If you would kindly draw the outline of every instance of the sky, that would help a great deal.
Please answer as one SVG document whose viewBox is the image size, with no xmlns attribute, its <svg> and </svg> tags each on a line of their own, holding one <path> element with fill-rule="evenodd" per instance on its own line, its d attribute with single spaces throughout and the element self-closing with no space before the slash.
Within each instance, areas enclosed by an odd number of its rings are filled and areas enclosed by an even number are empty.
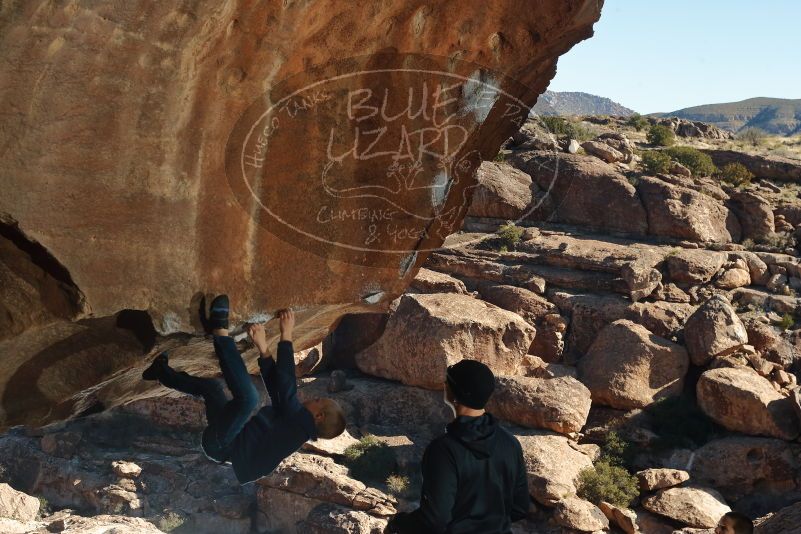
<svg viewBox="0 0 801 534">
<path fill-rule="evenodd" d="M 558 60 L 557 74 L 548 88 L 554 91 L 581 91 L 609 98 L 640 113 L 668 112 L 696 105 L 736 101 L 759 96 L 801 99 L 801 0 L 606 0 L 593 37 L 578 44 Z"/>
</svg>

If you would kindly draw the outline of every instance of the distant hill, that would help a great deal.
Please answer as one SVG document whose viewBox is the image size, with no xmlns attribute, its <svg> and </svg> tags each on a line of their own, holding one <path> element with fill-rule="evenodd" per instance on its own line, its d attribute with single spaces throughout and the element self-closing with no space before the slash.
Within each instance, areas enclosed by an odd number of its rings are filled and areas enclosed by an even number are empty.
<svg viewBox="0 0 801 534">
<path fill-rule="evenodd" d="M 625 116 L 632 115 L 634 111 L 607 98 L 581 92 L 561 92 L 547 91 L 539 97 L 532 111 L 540 115 L 620 115 Z"/>
<path fill-rule="evenodd" d="M 753 127 L 772 134 L 783 135 L 793 135 L 801 133 L 801 99 L 786 99 L 762 97 L 756 97 L 737 102 L 704 105 L 686 108 L 668 113 L 656 113 L 651 115 L 656 117 L 674 116 L 691 120 L 703 121 L 734 132 Z"/>
</svg>

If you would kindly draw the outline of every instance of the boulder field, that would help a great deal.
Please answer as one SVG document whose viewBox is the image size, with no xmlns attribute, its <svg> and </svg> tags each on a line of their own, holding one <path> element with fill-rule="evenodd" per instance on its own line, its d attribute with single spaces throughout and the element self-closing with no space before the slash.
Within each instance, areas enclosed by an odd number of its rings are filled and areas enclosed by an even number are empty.
<svg viewBox="0 0 801 534">
<path fill-rule="evenodd" d="M 515 533 L 710 533 L 722 513 L 734 509 L 757 519 L 759 533 L 796 532 L 801 514 L 801 297 L 801 188 L 795 179 L 801 160 L 752 154 L 717 127 L 673 118 L 646 119 L 674 130 L 680 145 L 702 147 L 717 165 L 740 161 L 754 176 L 739 185 L 676 159 L 657 173 L 642 155 L 655 150 L 625 117 L 571 117 L 575 139 L 548 129 L 549 119 L 503 114 L 513 99 L 529 104 L 547 87 L 558 56 L 589 35 L 601 5 L 596 2 L 497 2 L 481 10 L 409 3 L 370 8 L 320 1 L 307 3 L 166 6 L 28 4 L 0 10 L 3 68 L 19 66 L 11 83 L 0 85 L 0 108 L 19 119 L 0 131 L 4 167 L 0 211 L 0 326 L 0 532 L 88 532 L 380 533 L 391 515 L 414 508 L 420 497 L 419 463 L 427 442 L 441 434 L 452 414 L 442 401 L 444 369 L 465 357 L 486 362 L 498 377 L 489 408 L 522 445 L 531 499 L 528 518 L 515 525 Z M 275 310 L 289 305 L 297 310 L 296 365 L 301 400 L 330 395 L 347 412 L 347 432 L 334 440 L 308 443 L 265 478 L 241 487 L 228 467 L 209 462 L 197 448 L 204 417 L 201 402 L 140 380 L 141 370 L 164 349 L 174 367 L 208 377 L 219 372 L 196 318 L 201 299 L 221 290 L 232 295 L 235 324 L 266 319 L 271 342 L 276 342 Z M 380 124 L 368 116 L 376 88 L 419 88 L 413 72 L 430 71 L 460 75 L 454 105 L 464 149 L 439 162 L 381 164 L 381 155 L 369 158 L 353 124 Z M 282 104 L 254 142 L 247 127 L 271 115 L 265 104 Z M 478 86 L 498 89 L 487 108 L 477 104 Z M 336 80 L 363 90 L 344 104 Z M 244 360 L 255 374 L 256 351 L 240 338 Z M 314 108 L 318 124 L 301 120 Z M 396 93 L 384 111 L 401 104 Z"/>
</svg>

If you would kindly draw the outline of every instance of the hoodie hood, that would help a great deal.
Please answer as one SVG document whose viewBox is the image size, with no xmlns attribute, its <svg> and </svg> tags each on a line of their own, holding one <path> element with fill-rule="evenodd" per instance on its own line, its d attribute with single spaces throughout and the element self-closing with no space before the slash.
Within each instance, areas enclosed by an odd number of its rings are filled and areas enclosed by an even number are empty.
<svg viewBox="0 0 801 534">
<path fill-rule="evenodd" d="M 495 448 L 497 421 L 491 414 L 487 413 L 478 417 L 473 417 L 459 416 L 447 425 L 447 434 L 473 453 L 476 458 L 488 458 L 492 453 Z"/>
</svg>

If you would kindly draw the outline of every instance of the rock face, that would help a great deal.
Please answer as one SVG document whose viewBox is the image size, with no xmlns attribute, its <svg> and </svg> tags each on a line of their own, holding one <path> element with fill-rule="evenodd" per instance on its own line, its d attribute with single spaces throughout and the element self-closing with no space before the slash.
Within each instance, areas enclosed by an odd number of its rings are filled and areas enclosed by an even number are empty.
<svg viewBox="0 0 801 534">
<path fill-rule="evenodd" d="M 579 432 L 586 422 L 591 403 L 589 390 L 573 377 L 559 377 L 546 379 L 519 377 L 502 377 L 496 377 L 496 389 L 486 409 L 500 418 L 526 427 L 546 429 L 565 434 Z"/>
<path fill-rule="evenodd" d="M 703 528 L 714 528 L 721 516 L 731 510 L 719 493 L 711 489 L 694 487 L 677 487 L 662 490 L 655 494 L 644 499 L 642 503 L 645 509 L 692 527 Z"/>
<path fill-rule="evenodd" d="M 518 315 L 469 296 L 457 294 L 402 295 L 395 311 L 391 314 L 381 339 L 355 356 L 359 370 L 371 375 L 397 380 L 405 384 L 435 389 L 442 389 L 446 367 L 463 359 L 476 359 L 487 364 L 498 374 L 515 374 L 533 339 L 535 329 Z"/>
<path fill-rule="evenodd" d="M 646 407 L 661 398 L 681 393 L 689 364 L 687 352 L 682 346 L 656 336 L 640 325 L 627 320 L 618 320 L 605 327 L 599 334 L 587 353 L 579 362 L 579 378 L 591 391 L 593 401 L 615 408 L 628 409 Z"/>
<path fill-rule="evenodd" d="M 3 239 L 22 252 L 37 249 L 32 261 L 53 280 L 27 287 L 21 282 L 32 270 L 15 266 L 15 294 L 38 307 L 10 305 L 23 323 L 113 316 L 123 310 L 146 310 L 159 333 L 197 332 L 196 311 L 200 294 L 226 292 L 232 297 L 234 322 L 270 318 L 283 306 L 298 307 L 297 349 L 309 348 L 321 340 L 344 313 L 379 310 L 403 292 L 430 251 L 459 226 L 470 199 L 476 167 L 515 132 L 553 75 L 557 57 L 591 34 L 602 4 L 591 0 L 549 0 L 523 12 L 510 0 L 481 11 L 415 1 L 373 6 L 365 13 L 362 6 L 322 0 L 300 4 L 195 3 L 190 7 L 165 4 L 143 7 L 107 0 L 84 7 L 44 8 L 36 2 L 4 9 L 0 22 L 1 77 L 0 112 L 15 114 L 14 127 L 0 131 L 3 173 L 0 218 Z M 59 396 L 36 400 L 46 409 L 91 388 L 123 368 L 147 363 L 141 347 L 133 360 L 114 362 L 100 376 L 87 372 L 77 381 L 58 373 L 26 378 L 28 386 Z M 104 401 L 106 407 L 129 400 L 137 372 L 109 382 Z M 61 338 L 41 334 L 39 347 L 53 361 L 73 356 Z M 388 135 L 379 141 L 362 133 L 381 126 L 371 112 L 384 108 Z M 438 141 L 419 135 L 403 145 L 409 149 L 398 165 L 399 133 L 436 132 Z M 424 81 L 429 89 L 454 85 L 453 98 L 434 100 L 433 91 L 423 94 Z M 444 146 L 443 122 L 432 118 L 431 109 L 455 118 Z M 93 398 L 52 412 L 55 419 L 81 411 Z M 402 113 L 412 93 L 422 114 Z M 25 362 L 9 367 L 4 360 L 0 381 Z M 277 342 L 275 320 L 268 325 L 271 343 Z M 495 99 L 484 99 L 478 87 L 489 87 Z"/>
<path fill-rule="evenodd" d="M 730 353 L 748 342 L 747 330 L 728 301 L 724 297 L 716 295 L 709 299 L 690 316 L 685 326 L 685 340 L 689 354 L 694 364 L 699 365 L 704 365 L 714 357 Z"/>
<path fill-rule="evenodd" d="M 728 429 L 754 435 L 760 435 L 790 440 L 795 439 L 799 434 L 799 420 L 793 408 L 791 399 L 784 396 L 773 388 L 769 381 L 750 368 L 739 367 L 711 369 L 703 373 L 697 384 L 698 403 L 704 412 L 714 420 Z"/>
</svg>

